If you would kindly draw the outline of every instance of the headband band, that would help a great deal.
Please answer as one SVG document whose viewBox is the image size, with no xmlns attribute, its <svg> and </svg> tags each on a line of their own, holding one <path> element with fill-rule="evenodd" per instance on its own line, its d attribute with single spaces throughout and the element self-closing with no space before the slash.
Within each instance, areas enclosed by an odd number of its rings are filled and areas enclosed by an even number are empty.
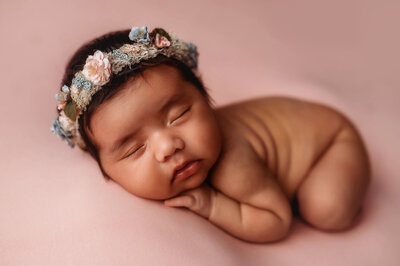
<svg viewBox="0 0 400 266">
<path fill-rule="evenodd" d="M 72 149 L 76 144 L 82 148 L 86 148 L 78 129 L 78 121 L 80 116 L 89 104 L 94 94 L 103 88 L 101 87 L 109 83 L 113 75 L 117 74 L 127 67 L 131 68 L 134 65 L 142 61 L 155 57 L 160 54 L 177 59 L 192 69 L 197 69 L 197 63 L 198 53 L 195 45 L 189 42 L 184 42 L 172 34 L 169 34 L 161 28 L 156 28 L 149 34 L 146 26 L 141 27 L 132 27 L 128 37 L 133 42 L 125 44 L 109 53 L 104 53 L 98 50 L 87 58 L 83 69 L 75 74 L 70 86 L 63 85 L 60 92 L 55 95 L 58 105 L 58 117 L 54 120 L 50 130 L 64 140 Z"/>
</svg>

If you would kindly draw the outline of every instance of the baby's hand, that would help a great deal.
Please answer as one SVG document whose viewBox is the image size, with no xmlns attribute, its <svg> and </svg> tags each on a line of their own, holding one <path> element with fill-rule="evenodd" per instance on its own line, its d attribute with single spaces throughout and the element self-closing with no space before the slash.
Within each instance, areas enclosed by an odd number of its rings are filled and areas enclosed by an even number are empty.
<svg viewBox="0 0 400 266">
<path fill-rule="evenodd" d="M 164 203 L 165 206 L 176 207 L 184 207 L 188 208 L 194 212 L 208 219 L 210 215 L 212 204 L 212 199 L 215 195 L 213 189 L 208 184 L 204 183 L 202 185 L 194 189 L 185 191 L 175 197 L 165 200 Z"/>
</svg>

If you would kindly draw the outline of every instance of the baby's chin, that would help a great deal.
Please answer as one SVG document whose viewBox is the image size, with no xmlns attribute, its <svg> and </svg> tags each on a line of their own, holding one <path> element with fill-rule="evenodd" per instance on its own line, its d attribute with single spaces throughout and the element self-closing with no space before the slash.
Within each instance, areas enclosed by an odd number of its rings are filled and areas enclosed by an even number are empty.
<svg viewBox="0 0 400 266">
<path fill-rule="evenodd" d="M 150 195 L 149 193 L 143 194 L 137 193 L 137 191 L 130 191 L 129 189 L 125 188 L 124 189 L 131 194 L 137 197 L 150 200 L 164 200 L 172 198 L 186 191 L 188 191 L 196 188 L 203 184 L 203 182 L 205 182 L 207 178 L 205 177 L 206 178 L 199 176 L 201 177 L 195 178 L 191 179 L 193 180 L 186 180 L 191 182 L 189 182 L 182 184 L 182 186 L 171 187 L 171 190 L 166 193 L 162 193 L 162 195 L 157 193 L 157 195 L 154 194 Z"/>
<path fill-rule="evenodd" d="M 208 176 L 208 172 L 207 174 L 205 174 L 197 176 L 193 176 L 190 180 L 186 180 L 184 184 L 183 182 L 181 187 L 179 187 L 177 186 L 175 191 L 174 187 L 172 187 L 173 191 L 172 191 L 170 196 L 163 199 L 167 199 L 173 197 L 174 197 L 186 191 L 188 191 L 196 188 L 200 186 L 205 182 L 206 182 Z"/>
<path fill-rule="evenodd" d="M 197 176 L 193 176 L 189 179 L 181 182 L 179 185 L 175 184 L 177 186 L 173 186 L 169 187 L 171 188 L 169 192 L 167 192 L 167 195 L 156 195 L 158 196 L 152 195 L 135 195 L 135 194 L 131 192 L 134 195 L 145 199 L 156 200 L 160 201 L 169 199 L 177 196 L 185 192 L 186 191 L 192 190 L 196 188 L 201 186 L 201 185 L 206 182 L 209 186 L 210 185 L 209 180 L 209 170 L 205 173 L 200 174 Z"/>
</svg>

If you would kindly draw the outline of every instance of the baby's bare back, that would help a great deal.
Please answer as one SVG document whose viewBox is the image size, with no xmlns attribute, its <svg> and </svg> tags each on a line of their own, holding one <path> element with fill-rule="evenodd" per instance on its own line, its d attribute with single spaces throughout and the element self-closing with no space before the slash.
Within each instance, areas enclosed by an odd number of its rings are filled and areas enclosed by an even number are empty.
<svg viewBox="0 0 400 266">
<path fill-rule="evenodd" d="M 225 163 L 223 159 L 238 161 L 243 165 L 254 165 L 262 163 L 275 177 L 289 199 L 293 198 L 297 188 L 313 164 L 329 145 L 342 126 L 346 118 L 340 113 L 332 108 L 325 105 L 294 98 L 274 96 L 245 101 L 221 107 L 216 110 L 217 115 L 225 140 L 226 148 L 222 157 L 221 165 L 217 167 L 219 174 L 223 173 L 234 172 L 238 164 Z M 233 168 L 230 170 L 225 170 L 220 168 Z"/>
</svg>

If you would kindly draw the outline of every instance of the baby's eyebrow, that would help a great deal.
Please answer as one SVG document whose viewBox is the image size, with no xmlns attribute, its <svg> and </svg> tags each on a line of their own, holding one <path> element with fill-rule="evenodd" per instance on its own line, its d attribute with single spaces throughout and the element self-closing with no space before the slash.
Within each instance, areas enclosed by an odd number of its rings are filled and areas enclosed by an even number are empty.
<svg viewBox="0 0 400 266">
<path fill-rule="evenodd" d="M 179 94 L 174 94 L 173 96 L 166 100 L 165 100 L 163 104 L 161 104 L 161 108 L 159 109 L 158 113 L 161 114 L 167 110 L 173 105 L 180 101 L 183 97 L 184 99 L 185 94 L 181 93 L 177 93 Z"/>
<path fill-rule="evenodd" d="M 184 98 L 185 94 L 181 93 L 177 93 L 179 94 L 175 94 L 169 98 L 168 98 L 161 104 L 161 108 L 159 108 L 158 113 L 161 114 L 167 110 L 173 105 L 180 101 L 180 100 Z M 113 153 L 125 144 L 127 141 L 138 133 L 140 129 L 139 129 L 131 133 L 130 133 L 114 142 L 109 150 L 110 155 L 111 154 Z"/>
</svg>

